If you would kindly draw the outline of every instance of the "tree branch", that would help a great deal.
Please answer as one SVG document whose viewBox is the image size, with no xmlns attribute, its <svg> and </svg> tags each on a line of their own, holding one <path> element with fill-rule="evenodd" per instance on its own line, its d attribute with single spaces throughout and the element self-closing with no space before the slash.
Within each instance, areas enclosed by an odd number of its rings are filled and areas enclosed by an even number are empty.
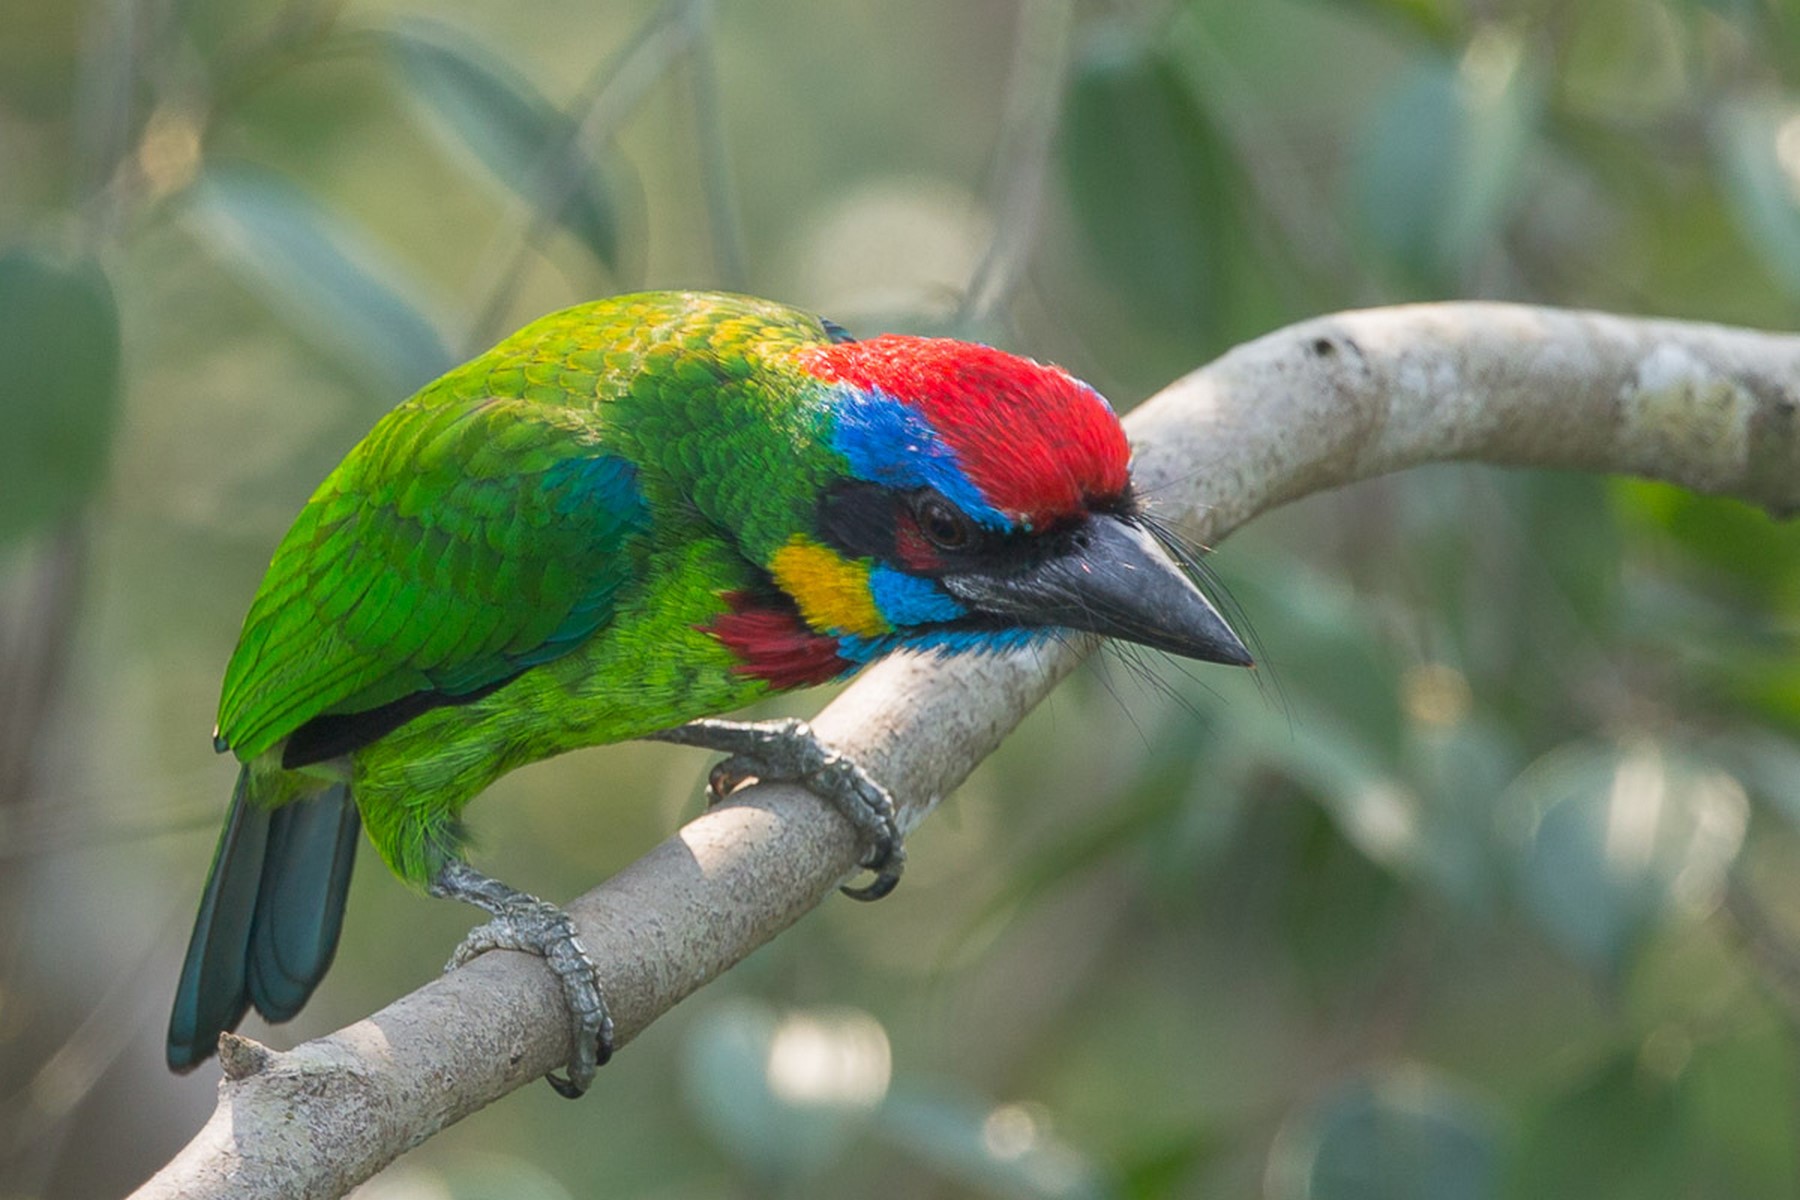
<svg viewBox="0 0 1800 1200">
<path fill-rule="evenodd" d="M 1800 338 L 1709 326 L 1490 304 L 1442 304 L 1351 313 L 1303 323 L 1248 344 L 1171 386 L 1130 416 L 1139 486 L 1161 512 L 1204 541 L 1217 540 L 1264 509 L 1308 494 L 1427 461 L 1460 460 L 1641 474 L 1751 501 L 1785 516 L 1800 508 Z M 196 1138 L 136 1194 L 140 1197 L 338 1196 L 438 1130 L 561 1064 L 570 1053 L 560 991 L 537 960 L 499 951 L 431 983 L 356 1025 L 282 1053 L 227 1035 L 218 1109 Z M 816 798 L 792 786 L 756 786 L 701 818 L 569 907 L 602 974 L 622 1043 L 818 904 L 852 867 L 857 853 L 849 827 Z M 952 659 L 900 656 L 872 667 L 815 721 L 815 728 L 889 785 L 915 826 L 1091 648 L 1080 640 L 1034 652 Z"/>
</svg>

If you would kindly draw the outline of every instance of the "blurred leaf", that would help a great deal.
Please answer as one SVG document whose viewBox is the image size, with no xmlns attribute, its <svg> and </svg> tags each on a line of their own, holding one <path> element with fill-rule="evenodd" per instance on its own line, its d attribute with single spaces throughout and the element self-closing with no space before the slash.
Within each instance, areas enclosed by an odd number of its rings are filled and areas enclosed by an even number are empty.
<svg viewBox="0 0 1800 1200">
<path fill-rule="evenodd" d="M 1800 658 L 1791 655 L 1777 665 L 1767 665 L 1752 678 L 1744 680 L 1737 691 L 1767 719 L 1794 731 L 1800 731 Z"/>
<path fill-rule="evenodd" d="M 1712 140 L 1731 207 L 1741 231 L 1759 259 L 1792 297 L 1800 297 L 1800 204 L 1796 200 L 1797 174 L 1800 169 L 1800 126 L 1795 122 L 1800 113 L 1791 105 L 1743 102 L 1723 107 L 1712 125 Z"/>
<path fill-rule="evenodd" d="M 1260 633 L 1271 649 L 1265 657 L 1280 681 L 1286 708 L 1249 704 L 1220 715 L 1217 750 L 1208 755 L 1230 762 L 1254 757 L 1310 790 L 1323 805 L 1351 843 L 1375 862 L 1406 873 L 1418 871 L 1434 851 L 1425 841 L 1421 798 L 1400 772 L 1405 733 L 1399 701 L 1399 675 L 1393 655 L 1386 652 L 1371 611 L 1354 592 L 1298 560 L 1281 557 L 1260 564 L 1246 558 L 1234 563 L 1234 589 L 1246 610 L 1255 613 Z M 1202 799 L 1209 771 L 1207 762 L 1199 762 L 1195 796 Z M 1307 664 L 1304 672 L 1286 670 L 1288 664 Z"/>
<path fill-rule="evenodd" d="M 1618 977 L 1656 924 L 1672 910 L 1704 911 L 1712 906 L 1741 844 L 1748 819 L 1746 796 L 1737 781 L 1723 770 L 1645 742 L 1625 749 L 1585 744 L 1569 745 L 1539 760 L 1521 776 L 1502 804 L 1502 816 L 1523 828 L 1517 880 L 1525 905 L 1549 935 L 1586 966 Z"/>
<path fill-rule="evenodd" d="M 1255 615 L 1257 637 L 1266 644 L 1262 669 L 1274 679 L 1276 703 L 1258 705 L 1260 715 L 1279 723 L 1268 731 L 1272 736 L 1296 739 L 1305 728 L 1300 715 L 1282 712 L 1280 702 L 1292 696 L 1296 703 L 1309 701 L 1351 730 L 1364 751 L 1385 765 L 1397 763 L 1405 736 L 1399 700 L 1400 666 L 1386 647 L 1376 606 L 1342 579 L 1323 572 L 1298 556 L 1281 553 L 1246 554 L 1233 542 L 1232 590 L 1243 611 Z"/>
<path fill-rule="evenodd" d="M 1529 1121 L 1517 1151 L 1508 1194 L 1523 1200 L 1551 1197 L 1579 1197 L 1583 1200 L 1681 1200 L 1696 1194 L 1684 1176 L 1680 1114 L 1667 1078 L 1641 1069 L 1634 1055 L 1614 1057 L 1570 1091 L 1553 1100 Z"/>
<path fill-rule="evenodd" d="M 1800 613 L 1800 524 L 1775 520 L 1756 508 L 1727 498 L 1696 496 L 1667 485 L 1621 480 L 1612 485 L 1625 528 L 1643 545 L 1632 557 L 1633 572 L 1625 612 L 1631 637 L 1693 679 L 1693 690 L 1715 697 L 1711 708 L 1724 711 L 1736 706 L 1778 726 L 1800 732 L 1800 638 L 1795 635 Z"/>
<path fill-rule="evenodd" d="M 602 167 L 581 147 L 575 120 L 548 102 L 523 73 L 485 46 L 452 27 L 433 21 L 409 20 L 385 34 L 386 43 L 433 130 L 445 143 L 466 148 L 491 171 L 495 179 L 534 205 L 556 203 L 553 216 L 609 268 L 618 268 L 619 236 L 616 208 Z"/>
<path fill-rule="evenodd" d="M 1796 1055 L 1791 1027 L 1755 1004 L 1720 1007 L 1716 994 L 1698 1028 L 1665 1022 L 1626 1052 L 1614 1052 L 1569 1089 L 1553 1097 L 1528 1118 L 1516 1155 L 1510 1194 L 1521 1198 L 1580 1197 L 1584 1200 L 1686 1200 L 1691 1197 L 1729 1196 L 1736 1200 L 1784 1200 L 1795 1195 L 1797 1110 L 1800 1106 L 1795 1080 Z"/>
<path fill-rule="evenodd" d="M 1433 724 L 1415 717 L 1408 749 L 1409 773 L 1425 802 L 1424 835 L 1430 853 L 1423 858 L 1431 879 L 1444 895 L 1468 911 L 1485 911 L 1498 885 L 1490 832 L 1496 803 L 1522 766 L 1516 741 L 1501 723 L 1479 712 L 1451 721 Z M 1411 674 L 1430 669 L 1417 667 Z"/>
<path fill-rule="evenodd" d="M 1559 98 L 1566 110 L 1613 124 L 1673 119 L 1693 100 L 1690 73 L 1697 58 L 1680 15 L 1662 0 L 1590 0 L 1568 10 L 1569 26 L 1562 36 Z"/>
<path fill-rule="evenodd" d="M 1621 583 L 1623 548 L 1616 519 L 1608 502 L 1607 481 L 1589 473 L 1548 471 L 1498 475 L 1496 484 L 1518 516 L 1520 529 L 1529 531 L 1529 546 L 1518 567 L 1525 578 L 1513 581 L 1527 607 L 1526 621 L 1566 620 L 1571 613 L 1589 635 L 1603 635 L 1615 628 Z M 1533 579 L 1536 569 L 1542 569 L 1555 588 L 1547 593 L 1541 578 Z M 1531 606 L 1547 611 L 1530 615 Z"/>
<path fill-rule="evenodd" d="M 0 377 L 6 381 L 0 397 L 0 544 L 66 517 L 88 500 L 104 477 L 117 416 L 120 349 L 119 316 L 108 279 L 99 264 L 89 258 L 59 256 L 37 247 L 19 246 L 0 254 Z"/>
<path fill-rule="evenodd" d="M 1234 180 L 1227 148 L 1165 59 L 1143 39 L 1115 27 L 1091 37 L 1076 67 L 1068 98 L 1062 138 L 1063 162 L 1073 204 L 1097 266 L 1113 280 L 1142 319 L 1190 338 L 1213 329 L 1226 292 L 1221 279 L 1222 243 L 1234 227 Z"/>
<path fill-rule="evenodd" d="M 1065 837 L 1033 853 L 1017 870 L 1008 873 L 997 892 L 968 917 L 958 940 L 966 942 L 976 937 L 990 922 L 1007 913 L 1030 906 L 1067 885 L 1093 867 L 1142 844 L 1164 830 L 1177 796 L 1167 788 L 1150 786 L 1135 788 L 1118 802 L 1107 806 Z"/>
<path fill-rule="evenodd" d="M 211 166 L 191 191 L 190 210 L 194 228 L 228 265 L 297 327 L 354 365 L 377 373 L 381 390 L 409 393 L 446 371 L 454 362 L 437 327 L 409 297 L 416 293 L 369 240 L 277 174 L 244 165 Z"/>
<path fill-rule="evenodd" d="M 1793 741 L 1759 729 L 1750 728 L 1726 734 L 1708 743 L 1708 749 L 1724 762 L 1730 764 L 1755 799 L 1770 807 L 1794 827 L 1800 830 L 1800 746 Z"/>
<path fill-rule="evenodd" d="M 1123 853 L 1147 848 L 1154 855 L 1180 856 L 1179 871 L 1184 889 L 1204 851 L 1195 843 L 1230 821 L 1238 806 L 1211 792 L 1202 804 L 1184 804 L 1184 785 L 1196 759 L 1213 765 L 1215 785 L 1224 772 L 1214 748 L 1216 723 L 1208 715 L 1183 708 L 1159 733 L 1148 771 L 1108 804 L 1096 808 L 1090 816 L 1059 839 L 1035 851 L 1007 876 L 991 898 L 970 914 L 959 938 L 967 942 L 999 916 L 1032 906 L 1093 868 Z M 1202 809 L 1210 827 L 1196 830 L 1187 822 L 1185 809 Z"/>
<path fill-rule="evenodd" d="M 1449 1082 L 1413 1067 L 1353 1081 L 1291 1118 L 1279 1134 L 1271 1154 L 1268 1194 L 1272 1200 L 1487 1200 L 1499 1194 L 1499 1130 L 1488 1106 Z"/>
<path fill-rule="evenodd" d="M 1219 879 L 1215 902 L 1241 906 L 1265 897 L 1267 915 L 1258 920 L 1259 934 L 1281 950 L 1286 970 L 1314 1003 L 1334 1009 L 1372 976 L 1371 963 L 1391 963 L 1401 953 L 1415 899 L 1402 870 L 1382 863 L 1357 843 L 1328 807 L 1299 803 L 1268 804 L 1271 789 L 1266 779 L 1259 792 L 1264 804 L 1246 822 L 1243 838 L 1250 863 Z"/>
<path fill-rule="evenodd" d="M 1452 61 L 1435 58 L 1422 63 L 1400 80 L 1372 115 L 1357 147 L 1353 180 L 1362 217 L 1374 241 L 1386 255 L 1417 276 L 1435 279 L 1441 270 L 1444 215 L 1452 208 L 1456 151 L 1461 134 L 1458 76 Z"/>
<path fill-rule="evenodd" d="M 1762 33 L 1765 7 L 1761 0 L 1677 0 L 1678 6 L 1694 12 L 1714 12 L 1735 24 L 1746 27 L 1743 31 L 1748 34 Z M 1778 7 L 1769 7 L 1768 12 L 1773 13 L 1781 11 Z"/>
<path fill-rule="evenodd" d="M 1453 0 L 1334 0 L 1338 4 L 1355 11 L 1390 18 L 1396 18 L 1440 44 L 1447 44 L 1453 40 L 1465 22 L 1465 8 Z"/>
<path fill-rule="evenodd" d="M 1697 1046 L 1679 1078 L 1683 1114 L 1694 1134 L 1692 1139 L 1712 1167 L 1716 1185 L 1690 1193 L 1728 1195 L 1740 1200 L 1764 1197 L 1781 1200 L 1800 1194 L 1800 1097 L 1796 1083 L 1800 1057 L 1796 1055 L 1793 1027 L 1778 1019 L 1742 1019 L 1722 1029 L 1723 1036 Z"/>
<path fill-rule="evenodd" d="M 1122 1190 L 1125 1195 L 1143 1200 L 1185 1194 L 1179 1190 L 1184 1183 L 1190 1183 L 1204 1166 L 1229 1150 L 1229 1145 L 1214 1134 L 1202 1133 L 1198 1135 L 1189 1135 L 1122 1159 L 1118 1164 L 1122 1177 Z"/>
<path fill-rule="evenodd" d="M 1459 60 L 1429 54 L 1397 81 L 1371 113 L 1356 142 L 1351 180 L 1356 207 L 1376 247 L 1401 270 L 1434 290 L 1455 291 L 1458 279 L 1493 245 L 1511 208 L 1542 103 L 1543 88 L 1519 38 L 1491 27 L 1475 35 Z"/>
<path fill-rule="evenodd" d="M 885 1141 L 921 1159 L 944 1174 L 990 1194 L 1041 1200 L 1074 1200 L 1113 1194 L 1094 1166 L 1067 1145 L 1049 1135 L 1044 1114 L 1031 1106 L 983 1104 L 968 1098 L 912 1088 L 890 1095 L 873 1130 Z"/>
<path fill-rule="evenodd" d="M 1423 851 L 1419 796 L 1380 760 L 1378 747 L 1371 746 L 1333 712 L 1294 700 L 1291 725 L 1273 718 L 1245 723 L 1245 736 L 1254 737 L 1267 761 L 1315 794 L 1351 843 L 1373 861 L 1403 871 L 1418 867 Z"/>
<path fill-rule="evenodd" d="M 695 1027 L 684 1048 L 684 1097 L 700 1123 L 729 1156 L 761 1176 L 783 1179 L 812 1175 L 833 1163 L 871 1119 L 887 1090 L 891 1061 L 885 1033 L 873 1019 L 857 1011 L 780 1013 L 754 1001 L 737 1001 L 714 1007 Z"/>
<path fill-rule="evenodd" d="M 1800 522 L 1777 520 L 1761 509 L 1731 498 L 1699 495 L 1674 485 L 1653 481 L 1621 478 L 1610 482 L 1615 506 L 1637 526 L 1655 530 L 1677 543 L 1684 556 L 1732 583 L 1743 598 L 1763 605 L 1788 603 L 1800 608 Z"/>
</svg>

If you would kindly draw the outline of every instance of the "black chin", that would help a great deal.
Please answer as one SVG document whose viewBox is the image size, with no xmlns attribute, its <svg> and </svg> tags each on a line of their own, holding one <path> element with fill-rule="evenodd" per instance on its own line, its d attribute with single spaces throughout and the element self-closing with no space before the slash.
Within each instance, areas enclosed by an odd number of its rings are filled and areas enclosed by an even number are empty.
<svg viewBox="0 0 1800 1200">
<path fill-rule="evenodd" d="M 1067 545 L 1054 555 L 1009 571 L 947 573 L 940 582 L 952 595 L 978 613 L 1016 624 L 1067 628 L 1117 638 L 1197 660 L 1249 667 L 1253 660 L 1245 645 L 1205 596 L 1149 531 L 1126 518 L 1096 513 L 1067 535 Z"/>
</svg>

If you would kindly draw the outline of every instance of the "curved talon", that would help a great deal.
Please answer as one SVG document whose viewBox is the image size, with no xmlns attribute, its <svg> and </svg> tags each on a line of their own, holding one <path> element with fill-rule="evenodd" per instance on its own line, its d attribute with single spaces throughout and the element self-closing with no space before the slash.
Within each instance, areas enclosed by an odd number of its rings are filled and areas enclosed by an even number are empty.
<svg viewBox="0 0 1800 1200">
<path fill-rule="evenodd" d="M 707 788 L 709 808 L 724 802 L 731 794 L 751 778 L 757 777 L 755 767 L 741 756 L 733 756 L 716 763 L 709 772 Z"/>
<path fill-rule="evenodd" d="M 859 900 L 878 900 L 893 891 L 901 876 L 905 859 L 895 807 L 887 791 L 852 760 L 819 739 L 804 720 L 786 718 L 757 724 L 704 719 L 653 734 L 657 740 L 707 747 L 729 755 L 711 769 L 708 779 L 708 807 L 719 804 L 751 776 L 763 781 L 784 780 L 800 784 L 831 802 L 852 824 L 867 849 L 860 864 L 877 875 L 871 883 L 860 887 L 842 887 L 843 894 Z"/>
<path fill-rule="evenodd" d="M 841 893 L 852 899 L 865 902 L 880 900 L 892 892 L 902 876 L 905 859 L 904 846 L 896 839 L 884 847 L 880 856 L 864 863 L 865 868 L 876 872 L 876 878 L 868 884 L 858 887 L 843 884 L 839 889 Z"/>
<path fill-rule="evenodd" d="M 576 1099 L 589 1088 L 598 1068 L 612 1057 L 614 1028 L 604 1000 L 597 969 L 580 940 L 571 917 L 560 908 L 483 875 L 464 863 L 454 862 L 440 870 L 431 888 L 435 894 L 465 900 L 493 914 L 492 919 L 473 929 L 455 949 L 445 969 L 452 970 L 491 950 L 506 949 L 539 955 L 559 981 L 570 1016 L 573 1049 L 566 1076 L 546 1076 L 558 1094 Z"/>
</svg>

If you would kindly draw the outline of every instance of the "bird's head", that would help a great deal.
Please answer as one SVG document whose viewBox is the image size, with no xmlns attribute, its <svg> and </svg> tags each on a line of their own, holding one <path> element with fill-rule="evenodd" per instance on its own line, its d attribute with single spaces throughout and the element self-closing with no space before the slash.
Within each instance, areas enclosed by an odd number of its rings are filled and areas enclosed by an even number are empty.
<svg viewBox="0 0 1800 1200">
<path fill-rule="evenodd" d="M 839 464 L 820 490 L 809 527 L 775 548 L 766 566 L 811 630 L 837 639 L 842 657 L 855 662 L 898 645 L 962 648 L 999 644 L 1056 627 L 1094 632 L 1197 659 L 1241 665 L 1252 661 L 1243 644 L 1144 520 L 1130 481 L 1130 448 L 1116 414 L 1095 390 L 1061 370 L 979 345 L 943 339 L 890 335 L 818 346 L 801 353 L 800 367 L 826 386 L 827 438 Z"/>
</svg>

